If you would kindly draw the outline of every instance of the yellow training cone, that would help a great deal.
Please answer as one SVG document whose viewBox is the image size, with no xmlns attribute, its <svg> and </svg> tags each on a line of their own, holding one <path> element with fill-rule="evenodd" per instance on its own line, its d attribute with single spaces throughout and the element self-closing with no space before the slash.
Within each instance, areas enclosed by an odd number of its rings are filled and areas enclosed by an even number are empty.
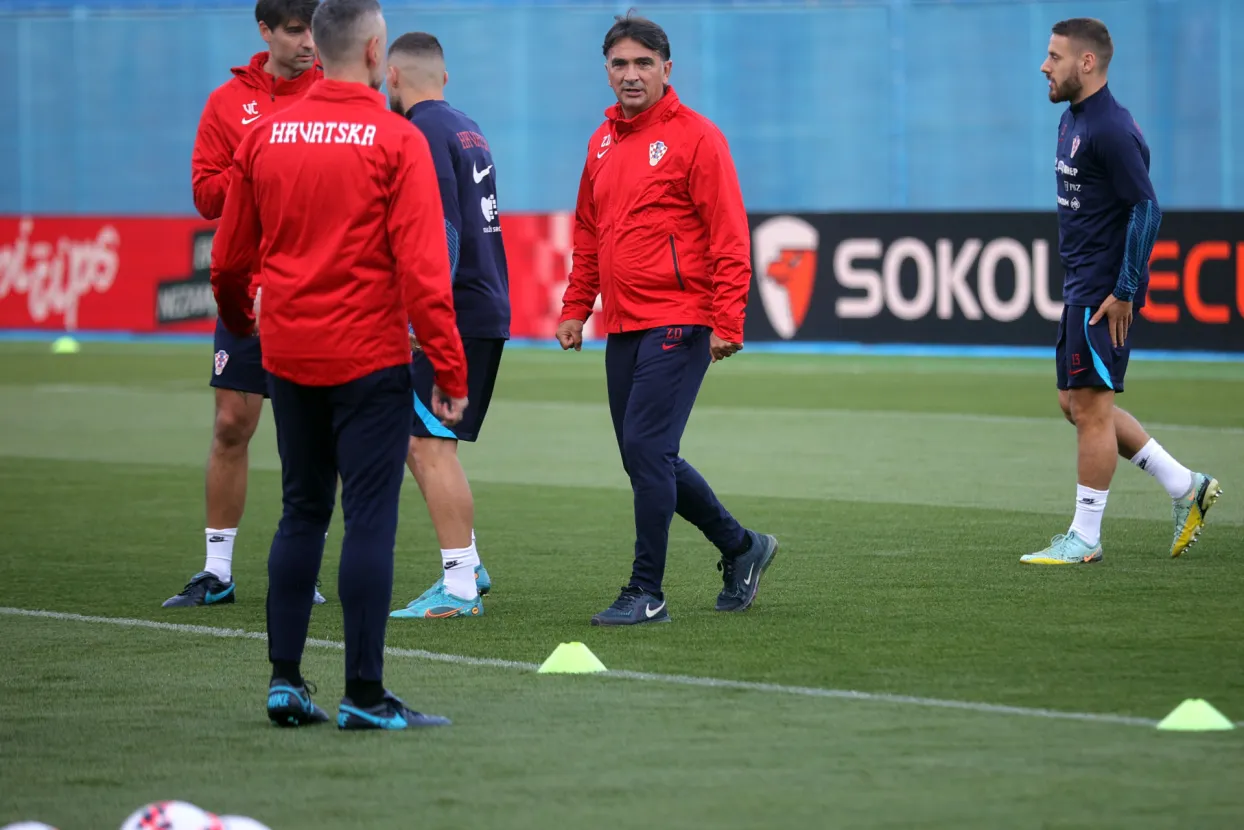
<svg viewBox="0 0 1244 830">
<path fill-rule="evenodd" d="M 563 673 L 570 674 L 603 672 L 608 670 L 603 664 L 585 644 L 579 642 L 561 643 L 539 668 L 537 673 Z"/>
<path fill-rule="evenodd" d="M 1157 725 L 1158 730 L 1179 731 L 1204 731 L 1231 730 L 1235 728 L 1234 724 L 1209 703 L 1202 699 L 1187 699 L 1177 707 Z"/>
<path fill-rule="evenodd" d="M 63 336 L 56 339 L 53 343 L 51 349 L 54 354 L 74 354 L 80 352 L 80 346 L 74 337 L 67 336 Z"/>
</svg>

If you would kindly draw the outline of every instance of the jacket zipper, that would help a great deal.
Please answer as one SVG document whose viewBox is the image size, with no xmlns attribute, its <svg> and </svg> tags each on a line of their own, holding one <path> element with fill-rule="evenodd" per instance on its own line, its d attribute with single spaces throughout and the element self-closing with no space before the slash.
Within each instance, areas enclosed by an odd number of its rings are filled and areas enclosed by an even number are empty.
<svg viewBox="0 0 1244 830">
<path fill-rule="evenodd" d="M 669 234 L 669 241 L 675 276 L 680 290 L 685 290 L 684 283 L 679 269 L 678 258 L 674 234 Z"/>
</svg>

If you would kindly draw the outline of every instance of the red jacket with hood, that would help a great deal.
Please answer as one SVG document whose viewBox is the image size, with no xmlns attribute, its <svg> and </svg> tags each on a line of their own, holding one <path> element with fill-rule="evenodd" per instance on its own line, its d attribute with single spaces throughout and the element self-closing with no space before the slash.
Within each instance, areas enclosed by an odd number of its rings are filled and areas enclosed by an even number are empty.
<svg viewBox="0 0 1244 830">
<path fill-rule="evenodd" d="M 661 100 L 633 118 L 625 119 L 619 104 L 606 109 L 606 122 L 592 135 L 579 189 L 574 226 L 572 270 L 560 320 L 588 320 L 598 294 L 602 302 L 601 324 L 607 334 L 678 325 L 708 325 L 723 340 L 742 344 L 745 307 L 751 278 L 749 227 L 738 180 L 725 138 L 712 122 L 681 103 L 673 88 L 668 86 Z"/>
<path fill-rule="evenodd" d="M 232 68 L 233 77 L 210 94 L 200 119 L 192 154 L 192 185 L 195 207 L 204 218 L 210 220 L 219 219 L 223 210 L 234 153 L 258 120 L 264 116 L 281 110 L 303 96 L 324 73 L 318 65 L 289 81 L 269 74 L 264 69 L 270 54 L 265 51 L 254 55 L 248 65 Z"/>
</svg>

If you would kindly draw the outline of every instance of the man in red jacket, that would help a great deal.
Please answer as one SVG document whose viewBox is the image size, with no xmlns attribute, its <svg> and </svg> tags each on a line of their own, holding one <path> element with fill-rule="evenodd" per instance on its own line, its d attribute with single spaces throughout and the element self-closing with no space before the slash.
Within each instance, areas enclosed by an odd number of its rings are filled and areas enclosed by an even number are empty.
<svg viewBox="0 0 1244 830">
<path fill-rule="evenodd" d="M 623 462 L 633 487 L 636 533 L 635 558 L 631 579 L 612 606 L 591 618 L 594 625 L 625 625 L 669 621 L 662 585 L 670 525 L 675 512 L 699 528 L 721 553 L 722 589 L 715 604 L 718 611 L 744 611 L 754 602 L 760 577 L 777 553 L 777 539 L 744 528 L 730 515 L 698 472 L 679 456 L 680 441 L 708 365 L 742 349 L 744 312 L 750 281 L 749 229 L 739 186 L 726 141 L 714 124 L 681 103 L 668 81 L 672 65 L 668 38 L 660 26 L 641 17 L 619 17 L 606 36 L 603 49 L 609 80 L 618 100 L 590 141 L 576 208 L 572 271 L 556 336 L 563 349 L 581 349 L 583 327 L 599 294 L 602 302 L 601 326 L 607 334 L 606 365 L 609 405 Z"/>
<path fill-rule="evenodd" d="M 250 335 L 255 325 L 252 274 L 263 291 L 259 326 L 282 466 L 283 514 L 269 553 L 267 627 L 272 676 L 267 705 L 268 717 L 280 725 L 299 726 L 328 718 L 312 701 L 299 671 L 317 578 L 340 476 L 345 528 L 338 582 L 344 620 L 346 683 L 337 721 L 341 729 L 393 729 L 449 723 L 445 719 L 413 712 L 382 686 L 384 639 L 391 598 L 398 505 L 411 424 L 411 336 L 415 337 L 434 369 L 431 410 L 447 426 L 459 422 L 467 404 L 467 368 L 455 316 L 443 211 L 429 145 L 418 129 L 390 109 L 379 91 L 384 76 L 386 28 L 377 0 L 324 0 L 314 14 L 313 29 L 325 74 L 300 101 L 261 121 L 238 149 L 212 259 L 212 281 L 222 321 L 235 336 Z"/>
<path fill-rule="evenodd" d="M 248 65 L 232 68 L 233 77 L 211 93 L 203 111 L 196 136 L 192 158 L 192 187 L 195 206 L 204 219 L 215 220 L 221 216 L 234 152 L 259 119 L 298 101 L 322 74 L 316 64 L 310 24 L 319 0 L 259 0 L 254 10 L 259 32 L 269 49 L 253 56 Z M 163 602 L 166 608 L 232 603 L 236 598 L 231 570 L 233 546 L 245 505 L 247 487 L 249 442 L 256 429 L 267 392 L 260 345 L 257 336 L 234 337 L 218 319 L 214 339 L 213 373 L 209 384 L 216 390 L 214 424 L 206 474 L 206 562 L 180 593 Z M 313 588 L 316 603 L 324 602 L 323 596 Z"/>
</svg>

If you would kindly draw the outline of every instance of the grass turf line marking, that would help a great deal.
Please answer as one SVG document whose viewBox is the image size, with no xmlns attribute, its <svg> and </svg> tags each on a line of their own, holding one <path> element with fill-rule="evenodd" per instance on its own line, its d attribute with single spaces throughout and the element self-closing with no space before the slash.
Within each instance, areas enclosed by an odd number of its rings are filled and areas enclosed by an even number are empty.
<svg viewBox="0 0 1244 830">
<path fill-rule="evenodd" d="M 1148 718 L 1098 713 L 1086 713 L 892 694 L 830 689 L 623 670 L 612 670 L 594 676 L 676 685 L 822 698 L 841 699 L 1038 718 L 1134 726 L 1154 727 L 1160 721 Z M 267 641 L 266 633 L 261 632 L 139 619 L 92 616 L 53 611 L 0 607 L 0 615 L 109 625 L 235 639 Z M 498 668 L 534 672 L 539 668 L 539 664 L 493 658 L 481 658 L 388 646 L 385 650 L 386 656 L 413 658 L 469 666 Z M 344 651 L 342 642 L 308 638 L 307 647 Z"/>
</svg>

